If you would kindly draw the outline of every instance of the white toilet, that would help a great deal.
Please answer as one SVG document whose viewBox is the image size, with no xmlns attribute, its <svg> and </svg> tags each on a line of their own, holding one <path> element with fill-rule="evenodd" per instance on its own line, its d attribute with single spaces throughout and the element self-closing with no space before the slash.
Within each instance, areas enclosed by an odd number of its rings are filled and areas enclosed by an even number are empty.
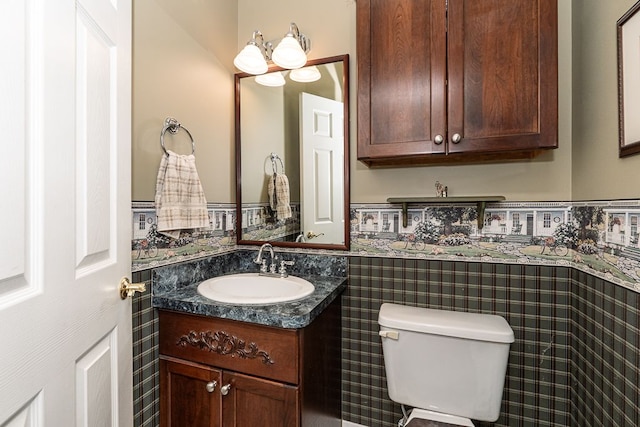
<svg viewBox="0 0 640 427">
<path fill-rule="evenodd" d="M 389 303 L 384 303 L 380 309 L 378 320 L 382 342 L 389 397 L 394 401 L 414 408 L 404 426 L 414 419 L 421 419 L 463 426 L 473 427 L 472 419 L 482 421 L 496 421 L 499 416 L 510 345 L 514 340 L 513 331 L 504 318 L 499 316 L 419 308 Z"/>
</svg>

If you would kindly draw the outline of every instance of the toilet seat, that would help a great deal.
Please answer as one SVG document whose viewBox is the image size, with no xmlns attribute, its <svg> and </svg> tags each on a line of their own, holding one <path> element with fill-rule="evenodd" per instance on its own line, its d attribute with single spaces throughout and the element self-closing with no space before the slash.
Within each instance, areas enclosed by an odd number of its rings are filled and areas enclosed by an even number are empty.
<svg viewBox="0 0 640 427">
<path fill-rule="evenodd" d="M 440 413 L 420 408 L 414 408 L 411 412 L 406 424 L 404 425 L 407 427 L 411 427 L 410 423 L 413 420 L 427 420 L 445 423 L 452 426 L 475 427 L 470 419 L 453 415 Z M 413 423 L 417 426 L 420 426 L 420 423 Z"/>
</svg>

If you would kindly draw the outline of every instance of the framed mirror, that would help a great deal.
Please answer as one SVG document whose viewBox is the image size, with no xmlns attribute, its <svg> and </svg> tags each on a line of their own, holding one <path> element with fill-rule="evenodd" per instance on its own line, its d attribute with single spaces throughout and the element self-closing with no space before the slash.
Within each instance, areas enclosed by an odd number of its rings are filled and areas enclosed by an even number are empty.
<svg viewBox="0 0 640 427">
<path fill-rule="evenodd" d="M 236 194 L 236 232 L 238 244 L 260 245 L 269 241 L 273 246 L 349 250 L 349 55 L 308 60 L 305 67 L 298 70 L 287 70 L 272 65 L 266 74 L 258 76 L 242 73 L 235 74 Z"/>
</svg>

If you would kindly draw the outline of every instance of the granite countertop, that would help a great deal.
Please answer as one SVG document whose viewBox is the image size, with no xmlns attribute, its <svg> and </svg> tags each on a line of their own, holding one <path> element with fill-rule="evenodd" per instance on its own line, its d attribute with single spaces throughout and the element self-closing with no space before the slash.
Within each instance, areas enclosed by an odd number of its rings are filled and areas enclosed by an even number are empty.
<svg viewBox="0 0 640 427">
<path fill-rule="evenodd" d="M 204 297 L 197 292 L 199 282 L 186 286 L 153 294 L 153 306 L 157 308 L 228 319 L 284 328 L 303 328 L 308 325 L 345 289 L 347 281 L 345 277 L 310 276 L 296 275 L 310 281 L 315 287 L 314 292 L 309 296 L 299 300 L 280 303 L 257 305 L 237 305 L 217 302 Z"/>
</svg>

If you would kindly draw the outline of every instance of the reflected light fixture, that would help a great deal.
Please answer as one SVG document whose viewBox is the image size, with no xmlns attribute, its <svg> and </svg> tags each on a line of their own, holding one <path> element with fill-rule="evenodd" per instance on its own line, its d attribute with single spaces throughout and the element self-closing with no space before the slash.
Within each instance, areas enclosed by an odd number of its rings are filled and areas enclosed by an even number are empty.
<svg viewBox="0 0 640 427">
<path fill-rule="evenodd" d="M 289 76 L 293 81 L 305 83 L 309 82 L 313 82 L 319 80 L 321 76 L 320 72 L 316 66 L 310 66 L 302 68 L 295 69 L 290 72 Z"/>
<path fill-rule="evenodd" d="M 259 30 L 254 31 L 251 39 L 243 49 L 237 55 L 234 60 L 234 65 L 240 70 L 247 73 L 256 75 L 265 73 L 268 69 L 268 61 L 272 61 L 277 65 L 286 69 L 295 69 L 303 67 L 307 63 L 307 58 L 306 54 L 310 51 L 311 40 L 300 32 L 296 24 L 292 22 L 288 31 L 274 50 L 271 42 L 265 42 L 262 34 Z"/>
<path fill-rule="evenodd" d="M 274 72 L 272 73 L 268 73 L 256 76 L 255 81 L 263 86 L 276 87 L 285 85 L 285 80 L 281 72 Z"/>
</svg>

